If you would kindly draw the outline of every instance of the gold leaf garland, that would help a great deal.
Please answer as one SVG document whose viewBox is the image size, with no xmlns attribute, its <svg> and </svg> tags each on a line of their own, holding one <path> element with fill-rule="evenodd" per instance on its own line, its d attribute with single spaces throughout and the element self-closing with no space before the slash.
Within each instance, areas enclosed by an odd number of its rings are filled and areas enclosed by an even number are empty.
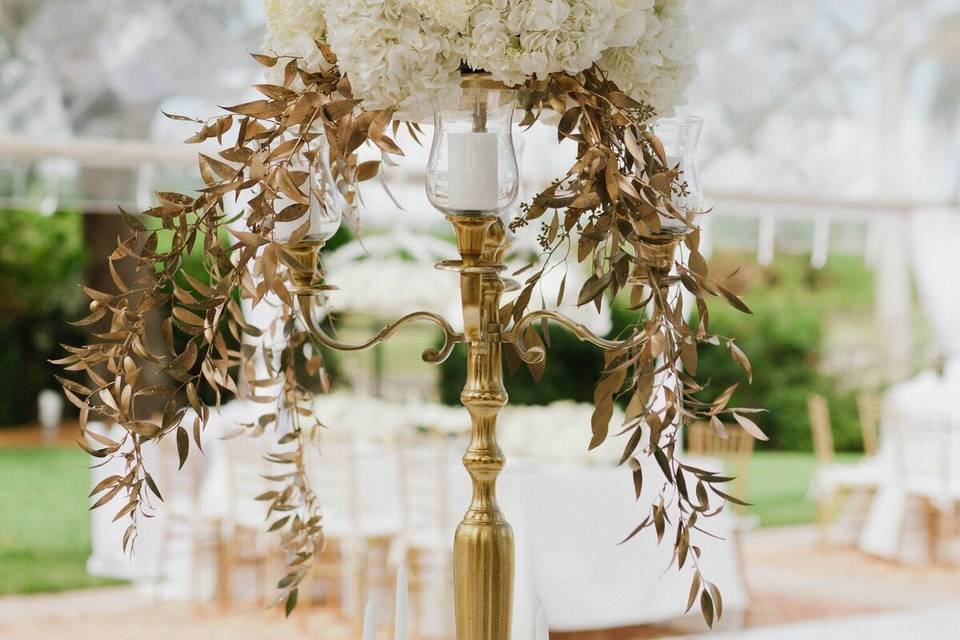
<svg viewBox="0 0 960 640">
<path fill-rule="evenodd" d="M 173 115 L 202 125 L 188 143 L 229 140 L 218 156 L 198 155 L 199 172 L 205 185 L 197 195 L 157 193 L 158 205 L 142 213 L 159 228 L 148 229 L 139 219 L 122 212 L 134 233 L 109 257 L 116 293 L 84 289 L 91 299 L 89 315 L 75 324 L 83 326 L 110 323 L 90 344 L 72 348 L 56 364 L 86 374 L 86 384 L 61 378 L 67 398 L 80 408 L 82 430 L 96 445 L 80 444 L 92 457 L 123 459 L 126 472 L 107 478 L 92 491 L 96 507 L 120 500 L 115 519 L 129 519 L 123 543 L 126 550 L 135 542 L 138 521 L 163 494 L 143 462 L 142 446 L 165 437 L 175 437 L 181 467 L 209 419 L 211 410 L 200 401 L 200 388 L 213 393 L 218 402 L 225 391 L 265 405 L 264 414 L 244 426 L 251 435 L 285 432 L 267 458 L 283 471 L 269 477 L 278 487 L 256 498 L 268 505 L 268 530 L 279 532 L 289 566 L 277 589 L 288 613 L 296 604 L 298 588 L 324 545 L 320 507 L 306 472 L 304 457 L 322 425 L 312 410 L 312 392 L 296 379 L 296 361 L 312 337 L 299 325 L 285 273 L 302 266 L 293 248 L 308 231 L 306 173 L 295 168 L 321 152 L 320 136 L 328 142 L 328 159 L 345 199 L 352 205 L 356 183 L 379 177 L 380 161 L 358 163 L 356 150 L 367 141 L 389 154 L 403 154 L 393 137 L 403 125 L 416 140 L 418 126 L 397 121 L 391 109 L 370 111 L 354 98 L 330 48 L 319 45 L 331 68 L 307 72 L 296 58 L 254 55 L 265 66 L 283 65 L 283 85 L 254 85 L 265 98 L 227 108 L 228 114 L 205 121 Z M 607 439 L 615 401 L 626 401 L 626 420 L 617 430 L 626 440 L 621 463 L 628 463 L 638 498 L 645 481 L 637 456 L 651 455 L 661 469 L 660 491 L 647 514 L 624 542 L 651 525 L 661 541 L 673 527 L 674 560 L 679 568 L 695 565 L 688 609 L 698 600 L 708 625 L 722 614 L 720 592 L 699 571 L 700 548 L 692 542 L 702 519 L 718 512 L 726 501 L 741 503 L 716 487 L 731 478 L 685 464 L 675 456 L 680 424 L 703 418 L 722 431 L 720 416 L 730 415 L 755 437 L 765 437 L 744 410 L 727 407 L 734 388 L 707 402 L 695 377 L 697 344 L 723 344 L 749 375 L 749 361 L 731 339 L 711 336 L 705 298 L 718 295 L 740 310 L 749 311 L 739 299 L 708 276 L 706 262 L 698 250 L 699 233 L 671 202 L 671 195 L 686 193 L 682 174 L 668 166 L 663 147 L 647 128 L 654 109 L 627 97 L 595 66 L 577 75 L 555 74 L 522 86 L 523 126 L 533 125 L 547 108 L 558 114 L 557 137 L 577 143 L 577 160 L 570 170 L 524 205 L 511 226 L 515 229 L 540 221 L 541 266 L 532 265 L 518 297 L 504 308 L 503 318 L 522 318 L 544 273 L 557 266 L 552 258 L 575 252 L 579 262 L 591 259 L 592 275 L 576 295 L 578 304 L 600 304 L 601 298 L 627 294 L 638 317 L 627 333 L 629 348 L 608 354 L 596 388 L 591 449 Z M 692 227 L 684 242 L 686 258 L 671 269 L 654 268 L 649 259 L 651 241 L 661 235 L 660 216 L 684 220 Z M 256 305 L 270 294 L 282 302 L 280 315 L 266 332 L 247 323 L 237 298 Z M 186 253 L 201 248 L 209 284 L 180 271 Z M 100 416 L 123 426 L 124 435 L 116 442 L 87 428 L 90 416 Z M 165 351 L 146 341 L 148 316 L 161 314 Z M 696 328 L 688 325 L 679 286 L 693 293 L 700 319 Z M 326 373 L 316 343 L 309 350 L 307 368 L 327 388 Z M 273 239 L 273 223 L 305 220 L 285 244 Z M 147 383 L 143 368 L 162 369 L 174 383 Z M 530 326 L 524 341 L 546 350 L 550 339 Z M 240 199 L 246 200 L 242 229 L 226 212 Z M 115 263 L 132 261 L 134 276 L 123 279 Z M 164 407 L 159 415 L 148 414 L 146 406 L 159 397 Z M 268 375 L 258 379 L 254 360 L 266 365 Z M 161 232 L 171 238 L 169 250 L 159 250 Z M 293 416 L 287 432 L 281 429 L 280 416 Z M 283 335 L 283 345 L 273 344 L 274 335 Z M 542 373 L 541 363 L 530 365 L 535 374 Z M 517 363 L 517 354 L 508 352 L 508 362 Z"/>
</svg>

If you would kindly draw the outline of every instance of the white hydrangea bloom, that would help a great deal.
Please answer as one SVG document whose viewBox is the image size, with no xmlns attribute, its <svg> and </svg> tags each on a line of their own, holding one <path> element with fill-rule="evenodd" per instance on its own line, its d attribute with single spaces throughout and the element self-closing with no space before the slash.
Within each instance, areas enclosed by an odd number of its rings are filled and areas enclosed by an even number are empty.
<svg viewBox="0 0 960 640">
<path fill-rule="evenodd" d="M 327 0 L 264 0 L 267 29 L 264 50 L 279 55 L 302 57 L 307 68 L 325 68 L 326 62 L 316 45 L 317 41 L 324 42 L 326 37 L 326 21 L 325 16 Z M 273 70 L 282 75 L 282 66 Z"/>
<path fill-rule="evenodd" d="M 598 65 L 608 72 L 610 79 L 631 97 L 649 103 L 662 115 L 671 115 L 675 107 L 685 103 L 685 94 L 694 77 L 696 68 L 691 26 L 685 11 L 685 0 L 657 0 L 647 9 L 636 9 L 644 14 L 643 19 L 644 30 L 632 46 L 615 46 L 605 51 Z"/>
<path fill-rule="evenodd" d="M 578 73 L 591 66 L 600 56 L 615 25 L 613 0 L 482 0 L 478 5 L 471 19 L 467 60 L 471 67 L 488 71 L 497 79 L 517 85 L 529 76 L 542 77 L 554 72 Z"/>
<path fill-rule="evenodd" d="M 303 57 L 308 67 L 326 65 L 315 41 L 328 42 L 338 56 L 340 68 L 347 74 L 356 96 L 365 100 L 370 108 L 395 107 L 404 118 L 423 118 L 431 112 L 435 97 L 458 86 L 460 60 L 509 84 L 519 84 L 532 77 L 541 78 L 556 71 L 576 74 L 598 62 L 625 92 L 654 106 L 660 113 L 669 113 L 681 101 L 695 71 L 690 27 L 684 11 L 684 0 L 264 0 L 268 25 L 266 49 L 273 53 Z"/>
<path fill-rule="evenodd" d="M 461 34 L 467 31 L 471 14 L 478 4 L 480 0 L 409 0 L 414 8 L 424 17 L 435 21 L 448 30 Z"/>
<path fill-rule="evenodd" d="M 606 43 L 606 47 L 633 47 L 646 31 L 648 17 L 653 11 L 656 0 L 613 0 L 615 25 Z"/>
<path fill-rule="evenodd" d="M 338 0 L 329 4 L 327 11 L 328 41 L 338 57 L 340 67 L 348 76 L 355 96 L 366 101 L 366 106 L 373 109 L 395 107 L 402 118 L 419 119 L 432 113 L 434 97 L 459 85 L 459 67 L 463 54 L 463 40 L 459 34 L 446 28 L 439 22 L 421 14 L 410 0 Z"/>
</svg>

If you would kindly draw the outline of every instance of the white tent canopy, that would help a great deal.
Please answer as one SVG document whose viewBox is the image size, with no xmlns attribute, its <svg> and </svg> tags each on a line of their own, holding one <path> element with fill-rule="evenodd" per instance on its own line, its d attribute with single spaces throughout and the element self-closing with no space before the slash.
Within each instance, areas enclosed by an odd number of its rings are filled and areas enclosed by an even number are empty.
<svg viewBox="0 0 960 640">
<path fill-rule="evenodd" d="M 960 108 L 960 12 L 954 0 L 788 0 L 764 6 L 720 0 L 690 0 L 700 47 L 700 74 L 686 110 L 705 117 L 701 172 L 713 212 L 705 218 L 705 245 L 752 250 L 765 263 L 783 251 L 808 253 L 817 268 L 834 252 L 866 254 L 876 266 L 882 297 L 878 317 L 903 331 L 910 287 L 895 284 L 908 258 L 905 242 L 882 240 L 899 236 L 898 227 L 926 224 L 912 213 L 933 207 L 943 221 L 960 193 Z M 181 128 L 161 125 L 160 108 L 214 112 L 214 105 L 243 100 L 244 88 L 256 80 L 259 69 L 246 55 L 261 39 L 262 19 L 259 2 L 128 0 L 84 4 L 84 11 L 72 0 L 38 0 L 4 3 L 0 21 L 0 205 L 52 209 L 58 203 L 93 211 L 112 211 L 114 202 L 139 207 L 154 187 L 190 185 L 192 148 L 175 152 L 173 145 L 185 137 Z M 445 230 L 443 219 L 427 204 L 422 188 L 426 149 L 405 141 L 406 156 L 385 175 L 400 207 L 375 184 L 364 185 L 365 220 L 371 229 Z M 568 169 L 573 149 L 557 150 L 549 127 L 536 127 L 522 135 L 523 195 L 527 196 Z M 922 228 L 914 239 L 913 266 L 921 283 L 934 278 L 951 259 L 945 250 L 931 273 L 935 250 L 925 250 Z M 930 302 L 933 284 L 918 287 L 935 326 L 942 322 L 941 305 Z M 127 164 L 129 179 L 110 179 L 106 163 Z M 934 329 L 946 353 L 951 351 L 948 329 Z M 956 233 L 954 223 L 943 223 L 937 241 Z M 533 241 L 530 235 L 515 239 L 519 251 Z M 114 147 L 109 140 L 133 140 Z"/>
</svg>

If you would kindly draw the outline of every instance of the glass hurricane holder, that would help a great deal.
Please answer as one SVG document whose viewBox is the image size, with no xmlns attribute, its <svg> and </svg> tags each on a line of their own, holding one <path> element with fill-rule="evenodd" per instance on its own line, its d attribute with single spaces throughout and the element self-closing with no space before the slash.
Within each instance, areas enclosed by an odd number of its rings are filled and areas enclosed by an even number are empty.
<svg viewBox="0 0 960 640">
<path fill-rule="evenodd" d="M 329 160 L 329 147 L 324 143 L 307 166 L 292 167 L 291 177 L 295 184 L 305 177 L 305 184 L 300 187 L 307 195 L 307 216 L 302 215 L 292 220 L 282 220 L 274 222 L 273 237 L 275 242 L 288 244 L 292 238 L 305 224 L 309 224 L 304 236 L 287 248 L 298 264 L 290 269 L 294 294 L 325 290 L 319 259 L 319 252 L 325 244 L 339 230 L 345 210 L 350 206 L 338 187 L 338 182 Z M 275 207 L 279 216 L 296 202 L 286 196 L 275 200 Z"/>
<path fill-rule="evenodd" d="M 650 131 L 662 142 L 668 170 L 678 169 L 681 190 L 673 192 L 669 201 L 679 218 L 660 216 L 662 232 L 669 235 L 683 236 L 688 234 L 698 225 L 703 213 L 703 193 L 697 169 L 697 148 L 702 128 L 702 119 L 691 116 L 679 116 L 655 120 Z"/>
<path fill-rule="evenodd" d="M 662 275 L 668 275 L 673 266 L 674 256 L 680 239 L 698 227 L 704 211 L 704 198 L 697 167 L 697 148 L 702 128 L 702 119 L 691 115 L 657 119 L 651 127 L 651 132 L 661 141 L 669 170 L 679 170 L 679 188 L 673 191 L 666 204 L 674 211 L 675 217 L 659 214 L 661 230 L 645 238 L 640 250 L 643 258 L 653 271 Z"/>
<path fill-rule="evenodd" d="M 441 99 L 435 110 L 433 139 L 426 174 L 427 197 L 436 208 L 448 215 L 495 215 L 513 205 L 518 193 L 518 168 L 512 133 L 513 114 L 516 101 L 516 92 L 492 80 L 485 74 L 472 74 L 465 77 L 460 89 Z"/>
</svg>

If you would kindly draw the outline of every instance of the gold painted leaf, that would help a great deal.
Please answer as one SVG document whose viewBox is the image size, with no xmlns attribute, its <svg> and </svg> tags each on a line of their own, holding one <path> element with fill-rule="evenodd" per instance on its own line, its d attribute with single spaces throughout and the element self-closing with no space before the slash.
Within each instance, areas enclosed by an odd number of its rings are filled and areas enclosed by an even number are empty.
<svg viewBox="0 0 960 640">
<path fill-rule="evenodd" d="M 380 169 L 380 161 L 372 160 L 361 163 L 357 168 L 356 173 L 356 180 L 359 182 L 369 180 L 377 176 Z"/>
<path fill-rule="evenodd" d="M 266 119 L 276 117 L 282 114 L 282 109 L 276 101 L 270 100 L 259 100 L 227 107 L 225 109 L 236 114 Z"/>
<path fill-rule="evenodd" d="M 297 603 L 298 597 L 298 590 L 299 589 L 295 588 L 291 590 L 286 599 L 285 606 L 285 616 L 289 617 L 292 612 L 295 608 Z"/>
<path fill-rule="evenodd" d="M 644 139 L 650 144 L 662 166 L 668 169 L 672 169 L 674 167 L 667 167 L 667 158 L 664 147 L 659 138 L 649 131 L 644 131 Z"/>
<path fill-rule="evenodd" d="M 584 284 L 578 296 L 577 306 L 581 306 L 586 304 L 601 296 L 603 292 L 609 284 L 613 272 L 608 272 L 602 276 L 592 275 Z"/>
<path fill-rule="evenodd" d="M 748 377 L 748 382 L 752 383 L 752 368 L 749 360 L 745 353 L 731 340 L 727 344 L 733 358 L 737 363 L 746 373 Z"/>
<path fill-rule="evenodd" d="M 117 521 L 126 515 L 130 514 L 137 506 L 138 502 L 132 500 L 129 502 L 116 513 L 112 521 L 115 522 Z"/>
<path fill-rule="evenodd" d="M 203 326 L 204 322 L 203 318 L 184 307 L 173 307 L 173 316 L 177 319 L 189 325 Z"/>
<path fill-rule="evenodd" d="M 642 467 L 635 457 L 631 457 L 629 461 L 629 465 L 632 472 L 636 500 L 639 499 L 642 493 L 643 480 Z"/>
<path fill-rule="evenodd" d="M 695 572 L 694 575 L 689 594 L 687 606 L 684 613 L 689 612 L 695 602 L 698 595 L 699 595 L 701 583 L 701 577 L 699 572 Z"/>
<path fill-rule="evenodd" d="M 176 432 L 176 440 L 179 463 L 179 468 L 182 469 L 189 455 L 189 436 L 186 430 L 182 426 L 178 426 Z"/>
<path fill-rule="evenodd" d="M 254 53 L 250 55 L 260 64 L 266 67 L 272 67 L 276 65 L 278 58 L 274 56 L 265 55 L 263 54 Z"/>
<path fill-rule="evenodd" d="M 229 232 L 235 237 L 244 245 L 253 248 L 257 248 L 269 242 L 259 234 L 237 230 L 230 227 Z"/>
<path fill-rule="evenodd" d="M 734 413 L 733 416 L 735 419 L 746 432 L 754 438 L 761 441 L 767 441 L 770 439 L 763 432 L 755 422 L 748 418 L 737 413 Z"/>
<path fill-rule="evenodd" d="M 723 297 L 734 307 L 744 313 L 751 314 L 753 313 L 746 304 L 737 296 L 721 285 L 717 284 L 717 288 Z"/>
<path fill-rule="evenodd" d="M 712 628 L 714 623 L 714 613 L 713 602 L 707 590 L 705 589 L 701 592 L 700 603 L 701 611 L 705 621 L 710 628 Z"/>
</svg>

